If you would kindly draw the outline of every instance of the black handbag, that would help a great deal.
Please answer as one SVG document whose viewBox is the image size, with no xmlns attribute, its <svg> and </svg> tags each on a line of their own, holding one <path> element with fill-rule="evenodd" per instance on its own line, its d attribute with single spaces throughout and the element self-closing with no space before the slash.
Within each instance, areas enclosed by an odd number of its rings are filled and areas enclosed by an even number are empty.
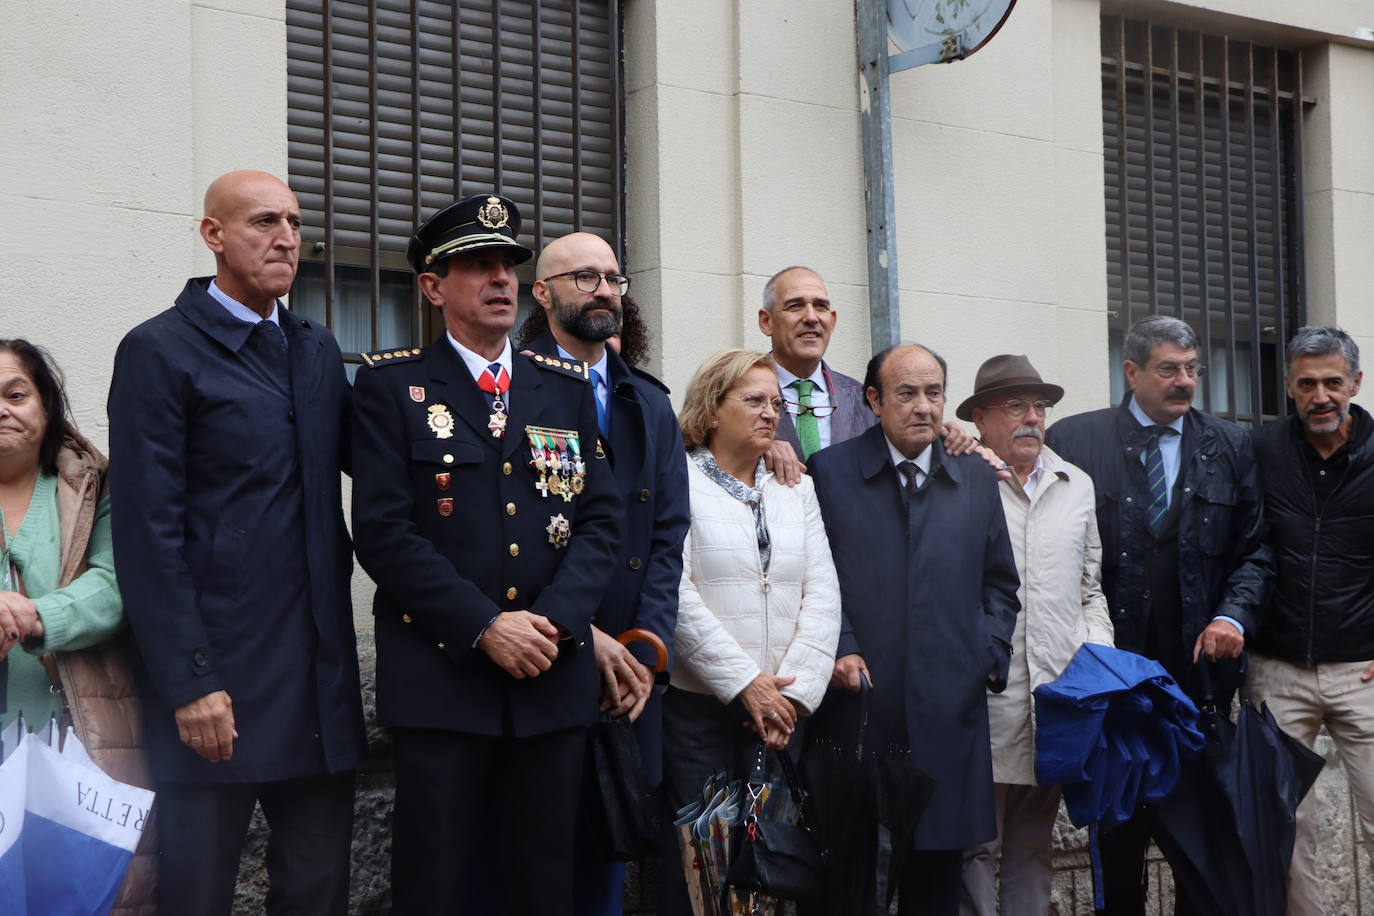
<svg viewBox="0 0 1374 916">
<path fill-rule="evenodd" d="M 725 880 L 725 886 L 747 894 L 761 894 L 779 899 L 809 902 L 820 898 L 825 888 L 825 851 L 814 828 L 816 823 L 810 798 L 790 757 L 785 753 L 771 753 L 760 743 L 759 752 L 746 785 L 746 802 L 741 806 L 738 846 Z M 776 771 L 782 776 L 782 788 L 789 793 L 799 815 L 795 824 L 762 816 L 761 795 L 770 782 L 769 759 L 777 761 Z"/>
</svg>

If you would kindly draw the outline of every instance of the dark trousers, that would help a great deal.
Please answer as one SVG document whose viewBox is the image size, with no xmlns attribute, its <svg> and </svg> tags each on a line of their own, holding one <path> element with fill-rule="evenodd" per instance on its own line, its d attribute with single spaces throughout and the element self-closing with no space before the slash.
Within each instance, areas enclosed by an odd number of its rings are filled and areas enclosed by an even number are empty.
<svg viewBox="0 0 1374 916">
<path fill-rule="evenodd" d="M 183 916 L 227 916 L 231 911 L 241 850 L 255 805 L 260 803 L 270 829 L 266 858 L 269 881 L 266 909 L 267 914 L 347 914 L 354 789 L 353 772 L 274 782 L 217 784 L 164 783 L 157 786 L 156 806 L 160 838 L 158 912 Z"/>
<path fill-rule="evenodd" d="M 664 916 L 688 916 L 691 912 L 677 830 L 671 825 L 676 810 L 700 794 L 706 779 L 716 771 L 724 771 L 732 777 L 747 776 L 759 746 L 759 737 L 743 723 L 751 718 L 738 700 L 724 706 L 712 696 L 669 687 L 664 696 L 664 780 L 662 793 L 668 810 L 663 814 L 664 834 L 662 842 L 663 881 L 660 913 Z M 795 759 L 799 759 L 804 737 L 804 719 L 799 719 L 787 751 Z"/>
<path fill-rule="evenodd" d="M 1112 916 L 1144 916 L 1146 911 L 1147 891 L 1146 855 L 1154 826 L 1154 817 L 1149 808 L 1139 808 L 1133 817 L 1099 836 L 1099 848 L 1102 868 L 1104 909 L 1099 912 Z M 1180 888 L 1175 888 L 1175 916 L 1192 916 L 1198 911 Z"/>
<path fill-rule="evenodd" d="M 394 914 L 550 916 L 572 913 L 574 837 L 586 735 L 582 727 L 522 738 L 471 735 L 433 730 L 393 728 L 397 780 L 391 863 Z"/>
<path fill-rule="evenodd" d="M 903 870 L 898 887 L 898 916 L 958 916 L 962 882 L 963 850 L 919 850 L 912 853 Z"/>
</svg>

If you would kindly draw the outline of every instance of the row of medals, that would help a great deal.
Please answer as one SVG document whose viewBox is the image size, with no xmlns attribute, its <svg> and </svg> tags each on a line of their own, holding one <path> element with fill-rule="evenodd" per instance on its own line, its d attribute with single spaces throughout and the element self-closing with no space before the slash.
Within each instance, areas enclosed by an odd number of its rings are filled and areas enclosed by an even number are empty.
<svg viewBox="0 0 1374 916">
<path fill-rule="evenodd" d="M 571 502 L 574 496 L 582 492 L 585 485 L 585 465 L 580 454 L 540 446 L 535 441 L 535 434 L 531 433 L 531 466 L 540 474 L 536 487 L 546 499 L 550 493 L 563 498 L 567 502 Z"/>
</svg>

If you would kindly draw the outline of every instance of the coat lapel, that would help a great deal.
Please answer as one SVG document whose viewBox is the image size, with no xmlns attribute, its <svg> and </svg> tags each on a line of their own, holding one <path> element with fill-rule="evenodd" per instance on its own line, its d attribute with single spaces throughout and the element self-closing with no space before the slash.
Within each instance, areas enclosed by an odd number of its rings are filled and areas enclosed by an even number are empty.
<svg viewBox="0 0 1374 916">
<path fill-rule="evenodd" d="M 441 403 L 447 406 L 453 414 L 471 428 L 479 441 L 485 442 L 494 449 L 499 449 L 502 441 L 491 435 L 488 425 L 491 414 L 490 408 L 467 368 L 446 338 L 442 337 L 433 343 L 427 353 L 426 363 L 433 389 L 428 396 L 429 403 Z"/>
<path fill-rule="evenodd" d="M 513 354 L 511 388 L 511 403 L 504 440 L 500 449 L 505 457 L 510 457 L 519 447 L 528 446 L 525 427 L 543 425 L 542 419 L 546 412 L 545 397 L 542 393 L 544 385 L 543 371 L 531 360 L 517 352 Z"/>
<path fill-rule="evenodd" d="M 318 361 L 322 343 L 319 332 L 308 323 L 285 309 L 280 309 L 280 317 L 287 333 L 290 377 L 292 386 L 292 403 L 299 412 L 312 403 L 319 380 Z"/>
</svg>

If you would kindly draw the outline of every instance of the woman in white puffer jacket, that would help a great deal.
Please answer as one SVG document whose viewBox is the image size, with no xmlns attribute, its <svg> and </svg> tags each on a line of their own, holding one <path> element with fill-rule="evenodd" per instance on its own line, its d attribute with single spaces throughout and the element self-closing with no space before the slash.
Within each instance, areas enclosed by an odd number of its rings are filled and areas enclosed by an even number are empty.
<svg viewBox="0 0 1374 916">
<path fill-rule="evenodd" d="M 763 455 L 772 446 L 782 404 L 771 358 L 765 355 L 737 349 L 718 352 L 705 361 L 690 384 L 680 418 L 688 454 L 692 522 L 685 543 L 676 639 L 676 661 L 664 702 L 665 789 L 675 808 L 700 792 L 705 779 L 718 769 L 738 773 L 762 736 L 770 747 L 798 752 L 800 722 L 819 705 L 832 674 L 840 626 L 840 594 L 826 533 L 810 478 L 791 488 L 779 483 L 764 467 Z"/>
</svg>

